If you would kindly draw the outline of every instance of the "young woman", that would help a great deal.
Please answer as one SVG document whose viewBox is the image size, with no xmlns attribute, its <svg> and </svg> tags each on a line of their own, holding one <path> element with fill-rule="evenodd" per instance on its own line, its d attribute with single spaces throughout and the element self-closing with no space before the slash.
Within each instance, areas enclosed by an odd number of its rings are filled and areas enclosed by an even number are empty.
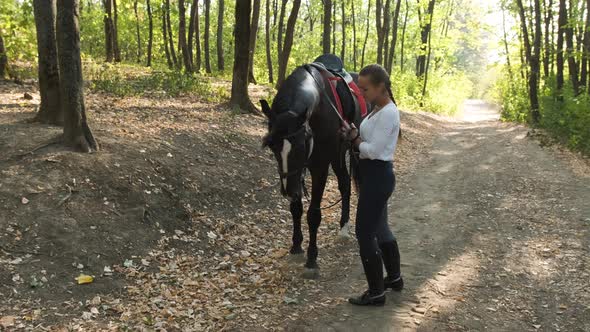
<svg viewBox="0 0 590 332">
<path fill-rule="evenodd" d="M 356 235 L 359 245 L 362 262 L 368 285 L 368 290 L 358 297 L 350 298 L 349 303 L 357 305 L 385 305 L 385 290 L 390 289 L 401 291 L 403 287 L 403 281 L 400 270 L 400 257 L 397 242 L 389 227 L 387 219 L 387 203 L 395 188 L 395 177 L 393 167 L 393 158 L 400 131 L 400 115 L 393 97 L 390 79 L 385 69 L 379 65 L 373 64 L 362 69 L 359 74 L 359 87 L 367 101 L 373 105 L 373 110 L 362 122 L 359 130 L 353 127 L 343 133 L 360 152 L 359 179 L 359 196 L 357 208 L 356 227 Z M 385 265 L 387 277 L 383 279 L 383 265 Z"/>
</svg>

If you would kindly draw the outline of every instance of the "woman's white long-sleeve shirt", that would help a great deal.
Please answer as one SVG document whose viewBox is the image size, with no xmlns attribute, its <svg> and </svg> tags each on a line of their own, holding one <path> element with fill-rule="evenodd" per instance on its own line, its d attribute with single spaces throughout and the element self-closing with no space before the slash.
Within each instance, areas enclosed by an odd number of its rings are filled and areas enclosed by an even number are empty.
<svg viewBox="0 0 590 332">
<path fill-rule="evenodd" d="M 395 103 L 391 102 L 386 105 L 378 112 L 369 114 L 362 122 L 360 126 L 360 132 L 361 142 L 359 146 L 360 154 L 360 159 L 365 159 L 389 161 L 393 161 L 395 151 L 398 139 L 400 127 L 400 115 Z"/>
</svg>

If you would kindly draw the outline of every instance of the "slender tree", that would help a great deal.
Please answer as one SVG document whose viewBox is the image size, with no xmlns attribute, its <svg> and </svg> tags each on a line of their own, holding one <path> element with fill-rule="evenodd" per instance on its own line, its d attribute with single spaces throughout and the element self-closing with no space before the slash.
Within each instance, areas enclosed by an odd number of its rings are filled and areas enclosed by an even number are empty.
<svg viewBox="0 0 590 332">
<path fill-rule="evenodd" d="M 428 47 L 429 36 L 431 31 L 431 19 L 434 12 L 435 4 L 436 0 L 429 0 L 426 12 L 423 15 L 420 3 L 418 7 L 418 12 L 420 27 L 420 33 L 421 39 L 420 50 L 417 58 L 416 65 L 416 73 L 418 77 L 423 77 L 426 72 L 426 68 L 427 56 L 429 52 Z"/>
<path fill-rule="evenodd" d="M 386 68 L 389 73 L 392 73 L 393 62 L 395 55 L 396 46 L 398 37 L 398 31 L 399 15 L 401 7 L 401 0 L 397 0 L 395 8 L 392 16 L 393 16 L 391 29 L 392 39 L 391 37 L 390 48 L 388 53 L 388 57 L 386 60 Z"/>
<path fill-rule="evenodd" d="M 529 37 L 525 9 L 521 0 L 517 0 L 518 9 L 520 18 L 524 46 L 525 58 L 530 67 L 530 71 L 528 77 L 529 95 L 532 119 L 533 123 L 538 123 L 540 117 L 538 95 L 538 76 L 540 72 L 540 65 L 539 58 L 540 54 L 541 26 L 540 4 L 539 0 L 535 0 L 534 8 L 536 21 L 535 28 L 534 45 L 531 45 Z"/>
<path fill-rule="evenodd" d="M 4 79 L 8 71 L 7 67 L 8 65 L 8 59 L 6 54 L 6 50 L 4 45 L 4 41 L 1 34 L 0 35 L 0 79 Z"/>
<path fill-rule="evenodd" d="M 365 27 L 366 29 L 365 34 L 362 51 L 361 54 L 361 67 L 364 67 L 365 61 L 365 55 L 367 43 L 369 35 L 370 22 L 371 4 L 371 0 L 368 0 L 368 4 L 367 11 Z"/>
<path fill-rule="evenodd" d="M 283 50 L 281 54 L 282 56 L 279 60 L 279 69 L 277 83 L 277 87 L 279 87 L 285 79 L 288 61 L 293 43 L 293 39 L 296 21 L 299 10 L 301 4 L 301 0 L 294 0 L 292 9 L 287 23 L 287 27 L 285 35 Z"/>
<path fill-rule="evenodd" d="M 251 0 L 236 0 L 235 13 L 235 19 L 236 25 L 234 31 L 235 45 L 234 58 L 233 75 L 231 97 L 230 103 L 238 106 L 242 111 L 258 113 L 256 109 L 250 100 L 248 93 L 248 77 L 249 55 L 248 51 L 250 43 L 249 43 L 251 23 L 250 19 L 251 7 Z"/>
<path fill-rule="evenodd" d="M 548 0 L 549 2 L 547 4 L 546 0 L 543 0 L 544 4 L 545 11 L 544 28 L 545 28 L 544 35 L 544 45 L 545 43 L 543 61 L 544 77 L 547 78 L 550 76 L 551 50 L 552 47 L 550 39 L 550 36 L 552 32 L 551 28 L 551 24 L 553 15 L 553 0 Z"/>
<path fill-rule="evenodd" d="M 357 56 L 358 52 L 357 47 L 357 31 L 356 18 L 355 5 L 355 1 L 353 0 L 351 3 L 352 18 L 353 34 L 352 46 L 353 50 L 353 70 L 357 72 L 357 60 L 358 62 Z"/>
<path fill-rule="evenodd" d="M 153 17 L 151 7 L 150 0 L 146 0 L 147 11 L 148 15 L 148 28 L 149 30 L 147 52 L 147 66 L 150 67 L 151 65 L 152 58 L 153 36 Z"/>
<path fill-rule="evenodd" d="M 136 24 L 136 29 L 137 49 L 137 62 L 140 63 L 141 61 L 142 51 L 141 44 L 140 29 L 140 25 L 138 11 L 138 0 L 134 0 L 134 1 L 133 5 Z"/>
<path fill-rule="evenodd" d="M 103 19 L 105 32 L 105 40 L 106 62 L 116 62 L 116 51 L 118 48 L 118 41 L 116 37 L 115 30 L 114 0 L 103 0 L 104 10 L 105 8 L 105 14 Z"/>
<path fill-rule="evenodd" d="M 168 34 L 167 30 L 165 5 L 162 5 L 162 26 L 163 40 L 163 44 L 167 61 L 168 66 L 171 70 L 172 69 L 174 65 L 169 49 Z"/>
<path fill-rule="evenodd" d="M 189 16 L 189 26 L 187 46 L 190 61 L 194 71 L 195 65 L 193 51 L 193 44 L 195 32 L 195 28 L 196 12 L 198 4 L 198 0 L 193 0 Z"/>
<path fill-rule="evenodd" d="M 266 0 L 266 11 L 265 16 L 266 14 L 265 30 L 266 58 L 267 62 L 268 74 L 269 83 L 273 83 L 273 66 L 271 52 L 270 28 L 270 0 Z"/>
<path fill-rule="evenodd" d="M 279 16 L 278 30 L 277 41 L 277 51 L 279 67 L 279 73 L 280 71 L 280 62 L 282 58 L 283 44 L 283 39 L 284 19 L 286 11 L 286 6 L 288 2 L 288 0 L 282 0 L 281 6 L 281 10 Z"/>
<path fill-rule="evenodd" d="M 170 14 L 170 0 L 165 0 L 165 16 L 166 28 L 168 35 L 169 49 L 172 61 L 174 65 L 174 66 L 179 67 L 180 65 L 176 55 L 176 51 L 174 46 L 174 42 L 171 23 Z"/>
<path fill-rule="evenodd" d="M 345 6 L 345 2 L 344 0 L 341 4 L 341 28 L 342 32 L 341 49 L 341 53 L 340 58 L 344 61 L 345 61 L 346 49 L 346 23 Z"/>
<path fill-rule="evenodd" d="M 198 9 L 198 0 L 195 0 L 195 33 L 196 55 L 196 60 L 195 69 L 198 73 L 200 71 L 202 62 L 201 38 L 200 35 L 200 21 L 199 17 L 200 17 Z"/>
<path fill-rule="evenodd" d="M 222 72 L 225 68 L 224 60 L 223 43 L 223 27 L 224 21 L 223 16 L 224 18 L 224 0 L 218 0 L 218 4 L 217 39 L 217 44 L 216 42 L 217 50 L 218 70 Z"/>
<path fill-rule="evenodd" d="M 330 39 L 332 16 L 332 0 L 323 0 L 323 26 L 322 43 L 323 53 L 325 54 L 330 53 L 331 49 L 331 37 Z"/>
<path fill-rule="evenodd" d="M 204 0 L 205 7 L 205 11 L 204 42 L 204 49 L 205 65 L 205 69 L 208 74 L 212 72 L 211 68 L 210 59 L 210 7 L 210 0 Z"/>
<path fill-rule="evenodd" d="M 556 53 L 556 69 L 557 67 L 556 79 L 557 89 L 562 90 L 564 83 L 564 42 L 565 28 L 568 22 L 567 15 L 566 0 L 559 0 L 558 32 L 557 40 Z"/>
<path fill-rule="evenodd" d="M 181 49 L 185 71 L 188 73 L 192 73 L 192 64 L 191 60 L 186 39 L 186 10 L 184 0 L 178 0 L 179 12 L 179 46 Z"/>
<path fill-rule="evenodd" d="M 57 0 L 57 20 L 56 31 L 57 41 L 61 96 L 61 103 L 64 113 L 64 135 L 63 133 L 64 144 L 80 151 L 86 152 L 97 151 L 99 147 L 87 122 L 84 103 L 82 69 L 80 53 L 79 8 L 79 4 L 78 0 Z"/>
<path fill-rule="evenodd" d="M 42 0 L 33 0 L 33 6 L 36 29 L 38 57 L 38 66 L 39 88 L 41 100 L 38 113 L 35 120 L 45 123 L 59 125 L 63 124 L 63 112 L 60 104 L 59 75 L 55 29 L 56 17 L 56 4 L 55 0 L 44 1 Z"/>
<path fill-rule="evenodd" d="M 257 36 L 259 23 L 260 13 L 260 0 L 253 0 L 252 20 L 251 25 L 250 35 L 249 58 L 249 82 L 256 84 L 256 80 L 254 74 L 254 53 L 255 55 Z"/>
<path fill-rule="evenodd" d="M 575 56 L 575 51 L 573 39 L 574 37 L 573 18 L 570 16 L 565 27 L 565 33 L 566 51 L 568 63 L 568 71 L 574 93 L 577 95 L 579 92 L 578 67 Z"/>
<path fill-rule="evenodd" d="M 590 94 L 590 84 L 588 84 L 590 79 L 589 75 L 590 59 L 590 0 L 586 0 L 586 8 L 587 6 L 585 22 L 584 41 L 583 43 L 584 45 L 582 60 L 581 77 L 581 86 L 584 86 Z"/>
<path fill-rule="evenodd" d="M 409 5 L 408 0 L 405 0 L 405 11 L 403 24 L 402 29 L 402 35 L 400 49 L 400 71 L 402 72 L 404 71 L 405 59 L 405 55 L 404 50 L 405 44 L 407 23 L 409 12 Z"/>
</svg>

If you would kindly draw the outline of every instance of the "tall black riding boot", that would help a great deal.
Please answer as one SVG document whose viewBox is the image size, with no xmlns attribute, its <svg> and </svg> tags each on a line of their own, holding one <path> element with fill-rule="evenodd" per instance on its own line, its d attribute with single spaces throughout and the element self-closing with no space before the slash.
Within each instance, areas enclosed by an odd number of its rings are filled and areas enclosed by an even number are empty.
<svg viewBox="0 0 590 332">
<path fill-rule="evenodd" d="M 381 256 L 378 252 L 367 257 L 361 256 L 364 270 L 367 280 L 369 289 L 359 296 L 349 299 L 349 303 L 357 305 L 363 305 L 384 306 L 386 297 L 385 296 L 383 280 L 383 268 Z"/>
<path fill-rule="evenodd" d="M 401 291 L 403 288 L 403 280 L 401 276 L 400 257 L 397 241 L 393 241 L 379 244 L 382 256 L 383 262 L 385 266 L 387 272 L 387 276 L 384 280 L 384 289 L 392 289 L 396 291 Z"/>
</svg>

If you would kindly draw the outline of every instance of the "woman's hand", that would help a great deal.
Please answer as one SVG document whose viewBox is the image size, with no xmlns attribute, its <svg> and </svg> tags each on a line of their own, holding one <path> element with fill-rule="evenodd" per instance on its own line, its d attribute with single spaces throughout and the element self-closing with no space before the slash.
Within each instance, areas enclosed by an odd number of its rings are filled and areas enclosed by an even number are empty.
<svg viewBox="0 0 590 332">
<path fill-rule="evenodd" d="M 349 141 L 353 141 L 357 138 L 359 137 L 359 133 L 358 129 L 353 125 L 355 124 L 351 124 L 349 128 L 342 127 L 341 130 L 341 134 L 344 139 Z"/>
</svg>

